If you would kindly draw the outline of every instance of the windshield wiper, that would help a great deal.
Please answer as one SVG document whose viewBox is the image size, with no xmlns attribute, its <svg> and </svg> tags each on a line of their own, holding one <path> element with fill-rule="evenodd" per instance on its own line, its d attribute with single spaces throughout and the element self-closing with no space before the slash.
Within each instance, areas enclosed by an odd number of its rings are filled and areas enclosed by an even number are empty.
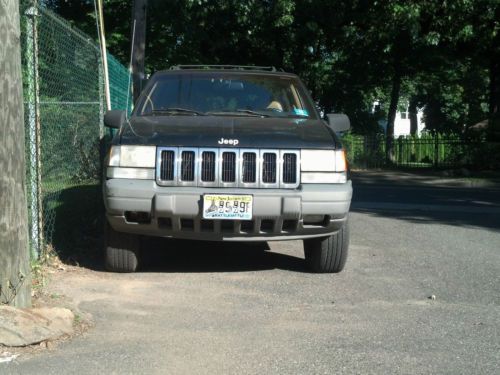
<svg viewBox="0 0 500 375">
<path fill-rule="evenodd" d="M 270 117 L 270 115 L 255 111 L 246 109 L 237 109 L 235 110 L 212 111 L 208 112 L 205 114 L 216 115 L 248 115 L 254 117 Z"/>
<path fill-rule="evenodd" d="M 198 115 L 205 115 L 205 113 L 189 109 L 184 108 L 172 107 L 173 108 L 168 108 L 158 109 L 152 110 L 150 113 L 154 115 L 166 115 L 177 114 Z"/>
<path fill-rule="evenodd" d="M 256 115 L 258 115 L 264 117 L 270 117 L 270 115 L 266 114 L 256 111 L 245 109 L 237 109 L 236 112 L 241 113 Z"/>
</svg>

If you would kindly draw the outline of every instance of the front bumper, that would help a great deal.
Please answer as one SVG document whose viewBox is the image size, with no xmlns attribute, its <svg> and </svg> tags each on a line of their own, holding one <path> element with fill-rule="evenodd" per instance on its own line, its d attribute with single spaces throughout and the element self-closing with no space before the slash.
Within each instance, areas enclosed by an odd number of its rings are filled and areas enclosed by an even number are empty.
<svg viewBox="0 0 500 375">
<path fill-rule="evenodd" d="M 327 236 L 339 230 L 347 219 L 352 195 L 351 180 L 343 184 L 313 184 L 301 185 L 297 190 L 279 189 L 245 189 L 178 187 L 160 187 L 153 180 L 109 179 L 104 184 L 104 198 L 108 222 L 117 231 L 154 236 L 204 240 L 259 241 L 298 239 Z M 250 194 L 254 197 L 252 221 L 222 220 L 203 220 L 201 216 L 203 195 L 209 193 L 232 194 Z M 148 218 L 140 223 L 130 220 L 130 213 L 141 213 Z M 321 215 L 325 218 L 321 222 L 308 223 L 303 220 L 311 215 Z"/>
</svg>

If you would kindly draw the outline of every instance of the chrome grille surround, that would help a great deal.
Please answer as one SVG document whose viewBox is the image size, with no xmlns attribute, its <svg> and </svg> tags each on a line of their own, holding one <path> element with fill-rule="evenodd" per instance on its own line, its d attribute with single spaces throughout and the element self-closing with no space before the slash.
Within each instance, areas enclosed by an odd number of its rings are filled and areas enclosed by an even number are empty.
<svg viewBox="0 0 500 375">
<path fill-rule="evenodd" d="M 290 189 L 297 188 L 300 183 L 300 150 L 292 150 L 262 149 L 238 148 L 204 148 L 182 147 L 157 147 L 156 170 L 156 181 L 159 186 L 188 186 L 211 187 L 231 187 L 254 188 L 285 188 Z M 181 172 L 182 164 L 182 152 L 193 152 L 195 161 L 194 172 L 194 180 L 190 181 L 183 181 Z M 173 180 L 162 180 L 162 153 L 166 151 L 174 152 L 175 163 L 174 163 Z M 222 182 L 223 170 L 223 154 L 227 152 L 234 154 L 235 162 L 234 181 Z M 243 173 L 244 153 L 255 154 L 255 182 L 244 182 Z M 264 154 L 268 153 L 274 154 L 276 161 L 271 167 L 271 171 L 275 170 L 276 182 L 264 182 L 263 177 L 263 170 Z M 284 171 L 284 154 L 295 154 L 295 173 L 296 179 L 294 183 L 285 183 L 283 178 L 285 173 L 291 174 L 290 170 Z M 214 153 L 215 157 L 215 166 L 209 171 L 205 169 L 203 176 L 209 176 L 213 173 L 215 177 L 215 181 L 202 181 L 202 167 L 203 160 L 208 160 L 208 156 L 204 157 L 203 153 Z M 207 169 L 210 164 L 204 164 Z"/>
</svg>

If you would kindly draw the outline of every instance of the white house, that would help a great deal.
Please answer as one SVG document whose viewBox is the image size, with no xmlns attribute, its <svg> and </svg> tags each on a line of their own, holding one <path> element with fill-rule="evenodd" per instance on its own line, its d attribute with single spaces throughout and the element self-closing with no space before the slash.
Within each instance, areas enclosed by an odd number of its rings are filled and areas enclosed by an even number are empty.
<svg viewBox="0 0 500 375">
<path fill-rule="evenodd" d="M 408 107 L 407 107 L 405 112 L 401 112 L 397 111 L 396 114 L 394 128 L 394 136 L 398 137 L 402 135 L 410 135 L 410 120 L 409 116 Z M 417 111 L 417 135 L 419 135 L 425 127 L 425 125 L 423 122 L 423 108 L 419 108 Z M 386 133 L 387 125 L 387 120 L 379 120 L 379 124 L 384 130 Z M 380 105 L 380 101 L 374 101 L 372 109 L 372 113 L 374 113 Z"/>
</svg>

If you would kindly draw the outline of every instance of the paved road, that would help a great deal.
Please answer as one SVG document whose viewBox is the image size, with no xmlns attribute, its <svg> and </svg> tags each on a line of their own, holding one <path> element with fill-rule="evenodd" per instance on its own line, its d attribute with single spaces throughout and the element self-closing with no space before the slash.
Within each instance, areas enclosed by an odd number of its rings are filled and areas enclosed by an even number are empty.
<svg viewBox="0 0 500 375">
<path fill-rule="evenodd" d="M 57 292 L 72 296 L 80 309 L 93 315 L 95 327 L 86 334 L 43 354 L 19 359 L 14 363 L 0 365 L 0 373 L 4 374 L 143 374 L 212 373 L 271 374 L 500 374 L 500 192 L 493 190 L 401 186 L 389 183 L 374 184 L 361 179 L 355 187 L 350 258 L 343 273 L 336 275 L 317 275 L 304 272 L 301 242 L 271 242 L 269 251 L 263 246 L 199 244 L 159 240 L 148 243 L 150 255 L 143 273 L 120 275 L 91 269 L 57 274 L 51 287 Z"/>
</svg>

